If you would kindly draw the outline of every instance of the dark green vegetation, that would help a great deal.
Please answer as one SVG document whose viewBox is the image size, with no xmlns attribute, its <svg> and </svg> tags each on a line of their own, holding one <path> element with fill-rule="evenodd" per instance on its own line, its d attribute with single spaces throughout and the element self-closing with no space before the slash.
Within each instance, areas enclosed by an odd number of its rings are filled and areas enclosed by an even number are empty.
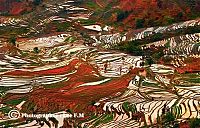
<svg viewBox="0 0 200 128">
<path fill-rule="evenodd" d="M 18 36 L 19 35 L 27 33 L 29 31 L 28 28 L 23 27 L 17 28 L 15 28 L 8 26 L 4 27 L 0 27 L 1 38 L 3 36 L 7 37 L 11 39 L 13 39 Z M 13 41 L 15 40 L 11 40 Z"/>
<path fill-rule="evenodd" d="M 145 27 L 144 26 L 145 20 L 143 19 L 136 19 L 136 27 L 137 29 Z"/>
<path fill-rule="evenodd" d="M 142 50 L 138 41 L 132 41 L 127 43 L 121 44 L 118 46 L 117 47 L 119 50 L 126 51 L 135 55 L 144 55 L 144 52 Z"/>
<path fill-rule="evenodd" d="M 95 20 L 85 19 L 81 19 L 77 20 L 79 21 L 81 25 L 92 25 L 96 23 L 96 21 Z"/>
<path fill-rule="evenodd" d="M 72 36 L 68 37 L 67 37 L 64 42 L 71 43 L 75 42 L 77 40 L 76 37 Z"/>
<path fill-rule="evenodd" d="M 70 23 L 66 22 L 53 22 L 53 23 L 56 27 L 56 31 L 58 32 L 62 32 L 67 31 L 67 29 L 72 25 Z"/>
<path fill-rule="evenodd" d="M 7 113 L 11 110 L 13 109 L 7 106 L 5 107 L 0 108 L 0 112 L 7 114 L 5 113 Z"/>
<path fill-rule="evenodd" d="M 14 87 L 0 87 L 0 97 L 3 97 L 5 92 L 9 90 L 16 88 Z"/>
<path fill-rule="evenodd" d="M 122 21 L 126 18 L 128 17 L 128 15 L 132 12 L 126 11 L 124 12 L 119 10 L 117 13 L 117 22 L 121 22 Z"/>
<path fill-rule="evenodd" d="M 142 50 L 142 45 L 146 44 L 146 41 L 137 40 L 135 41 L 131 41 L 123 43 L 122 43 L 114 48 L 115 49 L 116 49 L 130 53 L 134 55 L 141 56 L 147 56 L 146 62 L 151 65 L 152 64 L 157 61 L 161 59 L 164 55 L 164 54 L 163 50 L 168 47 L 167 45 L 164 47 L 162 47 L 156 50 L 149 49 L 145 50 Z M 155 38 L 157 39 L 156 35 Z"/>
<path fill-rule="evenodd" d="M 37 5 L 41 4 L 43 0 L 33 0 L 33 4 L 36 5 Z"/>
<path fill-rule="evenodd" d="M 199 128 L 200 126 L 200 119 L 196 118 L 193 118 L 189 120 L 190 127 L 193 128 Z"/>
<path fill-rule="evenodd" d="M 10 36 L 9 43 L 14 46 L 16 45 L 16 39 L 13 35 L 11 38 Z"/>
<path fill-rule="evenodd" d="M 38 47 L 34 47 L 33 49 L 34 53 L 38 53 L 37 54 L 39 53 L 39 48 Z"/>
<path fill-rule="evenodd" d="M 195 83 L 200 83 L 200 78 L 191 78 L 187 80 L 188 82 Z"/>
<path fill-rule="evenodd" d="M 5 103 L 8 105 L 17 105 L 21 103 L 23 101 L 27 99 L 25 98 L 19 98 L 21 99 L 17 99 L 6 101 Z"/>
<path fill-rule="evenodd" d="M 135 104 L 131 104 L 128 102 L 124 102 L 122 105 L 123 110 L 129 115 L 129 112 L 136 113 L 137 111 L 136 105 Z"/>
<path fill-rule="evenodd" d="M 59 88 L 67 86 L 64 84 L 66 83 L 59 82 L 61 83 L 52 84 L 48 85 L 44 85 L 44 88 L 47 89 Z"/>
</svg>

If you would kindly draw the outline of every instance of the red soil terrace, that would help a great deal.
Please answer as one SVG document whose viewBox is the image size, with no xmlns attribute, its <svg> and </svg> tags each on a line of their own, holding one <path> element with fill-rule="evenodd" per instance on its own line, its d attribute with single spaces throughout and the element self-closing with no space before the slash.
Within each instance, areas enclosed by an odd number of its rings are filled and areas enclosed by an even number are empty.
<svg viewBox="0 0 200 128">
<path fill-rule="evenodd" d="M 187 72 L 191 73 L 198 72 L 200 71 L 200 62 L 199 64 L 200 60 L 200 59 L 194 58 L 189 58 L 192 60 L 187 60 L 186 62 L 186 66 L 184 66 L 176 68 L 177 72 L 182 73 L 180 74 L 184 73 L 188 73 Z"/>
<path fill-rule="evenodd" d="M 34 76 L 49 75 L 55 75 L 69 73 L 71 71 L 75 70 L 75 67 L 74 66 L 80 61 L 76 59 L 75 59 L 73 60 L 69 63 L 70 64 L 66 66 L 53 69 L 46 70 L 36 71 L 35 72 L 33 71 L 16 70 L 5 73 L 4 75 L 15 76 Z"/>
<path fill-rule="evenodd" d="M 64 86 L 64 87 L 50 89 L 46 89 L 42 88 L 34 90 L 31 94 L 29 94 L 28 103 L 34 104 L 38 107 L 37 108 L 36 112 L 45 112 L 58 111 L 63 110 L 70 109 L 77 112 L 87 112 L 88 106 L 90 106 L 93 101 L 97 101 L 102 98 L 107 97 L 114 96 L 116 93 L 125 91 L 127 86 L 129 82 L 138 71 L 138 69 L 134 69 L 128 74 L 121 77 L 122 78 L 113 79 L 110 81 L 99 85 L 89 86 L 78 87 L 78 85 L 89 82 L 94 81 L 94 82 L 99 80 L 103 78 L 102 77 L 98 77 L 93 74 L 98 74 L 98 72 L 94 67 L 90 65 L 86 62 L 81 62 L 81 63 L 76 73 L 68 76 L 69 80 L 65 82 L 63 82 Z M 26 107 L 28 106 L 25 106 L 27 105 L 23 106 L 23 110 L 28 111 Z M 71 67 L 72 62 L 67 66 Z"/>
</svg>

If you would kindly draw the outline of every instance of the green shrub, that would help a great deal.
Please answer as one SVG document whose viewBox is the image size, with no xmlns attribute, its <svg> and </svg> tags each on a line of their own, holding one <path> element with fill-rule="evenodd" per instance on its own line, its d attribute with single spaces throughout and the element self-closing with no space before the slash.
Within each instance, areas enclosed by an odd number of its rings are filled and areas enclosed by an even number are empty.
<svg viewBox="0 0 200 128">
<path fill-rule="evenodd" d="M 13 36 L 9 38 L 9 42 L 11 45 L 16 46 L 16 37 Z"/>
<path fill-rule="evenodd" d="M 139 28 L 143 28 L 144 26 L 145 20 L 143 19 L 136 19 L 136 28 L 138 29 Z"/>
<path fill-rule="evenodd" d="M 39 48 L 38 47 L 34 47 L 33 51 L 35 52 L 33 53 L 39 53 Z"/>
<path fill-rule="evenodd" d="M 196 118 L 192 118 L 194 119 L 190 119 L 189 124 L 190 122 L 190 127 L 193 128 L 199 128 L 200 126 L 200 119 Z"/>
</svg>

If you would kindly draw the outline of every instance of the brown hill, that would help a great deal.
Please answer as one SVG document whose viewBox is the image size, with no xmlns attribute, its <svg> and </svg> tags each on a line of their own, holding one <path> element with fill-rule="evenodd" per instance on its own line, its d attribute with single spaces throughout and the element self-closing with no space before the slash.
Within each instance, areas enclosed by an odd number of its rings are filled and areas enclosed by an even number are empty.
<svg viewBox="0 0 200 128">
<path fill-rule="evenodd" d="M 0 0 L 0 14 L 3 15 L 16 15 L 23 14 L 23 13 L 32 11 L 32 10 L 37 3 L 33 2 L 36 0 Z"/>
</svg>

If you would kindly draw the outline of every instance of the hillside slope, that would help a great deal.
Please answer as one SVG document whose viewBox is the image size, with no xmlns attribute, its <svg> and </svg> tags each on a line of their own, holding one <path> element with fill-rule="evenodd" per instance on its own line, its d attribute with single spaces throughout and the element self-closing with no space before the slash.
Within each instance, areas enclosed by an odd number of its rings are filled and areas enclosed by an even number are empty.
<svg viewBox="0 0 200 128">
<path fill-rule="evenodd" d="M 166 25 L 177 22 L 184 21 L 198 17 L 199 13 L 200 2 L 197 0 L 164 0 L 147 0 L 143 1 L 139 0 L 105 0 L 103 1 L 97 0 L 93 1 L 89 1 L 91 2 L 86 1 L 86 6 L 91 9 L 95 11 L 93 15 L 93 19 L 98 19 L 98 21 L 102 21 L 102 22 L 111 24 L 116 27 L 118 27 L 122 29 L 135 28 L 140 28 L 153 26 Z"/>
<path fill-rule="evenodd" d="M 22 15 L 20 14 L 26 13 L 32 11 L 35 6 L 40 4 L 41 2 L 41 0 L 0 0 L 0 15 Z"/>
</svg>

